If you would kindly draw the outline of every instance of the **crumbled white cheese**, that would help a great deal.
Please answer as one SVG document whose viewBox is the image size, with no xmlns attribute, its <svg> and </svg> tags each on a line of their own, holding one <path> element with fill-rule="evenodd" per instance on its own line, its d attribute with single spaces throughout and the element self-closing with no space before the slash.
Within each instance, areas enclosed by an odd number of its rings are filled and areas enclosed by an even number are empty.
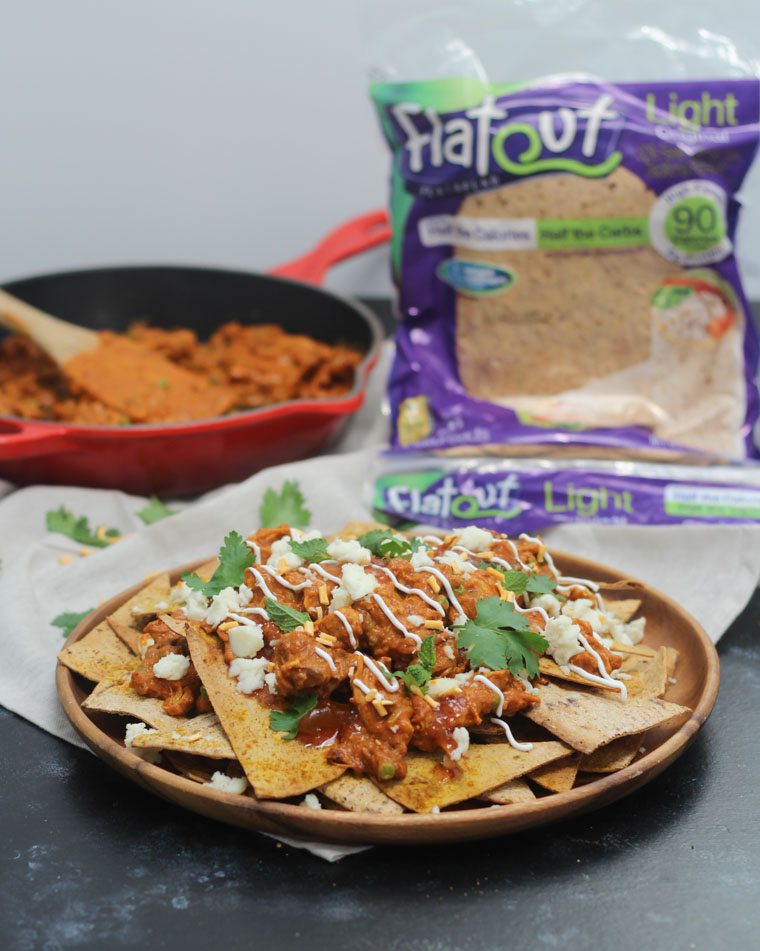
<svg viewBox="0 0 760 951">
<path fill-rule="evenodd" d="M 344 564 L 341 572 L 342 584 L 334 589 L 330 606 L 331 610 L 340 609 L 366 596 L 376 589 L 378 582 L 374 576 L 365 572 L 364 568 L 355 564 Z"/>
<path fill-rule="evenodd" d="M 433 814 L 439 814 L 440 812 L 440 808 L 438 805 L 434 805 L 431 809 L 430 812 Z"/>
<path fill-rule="evenodd" d="M 644 636 L 645 630 L 646 619 L 642 617 L 626 623 L 622 622 L 610 615 L 607 615 L 610 633 L 613 639 L 621 643 L 634 645 L 639 643 Z"/>
<path fill-rule="evenodd" d="M 474 670 L 464 672 L 455 674 L 454 678 L 459 684 L 463 684 L 468 682 L 473 678 L 475 674 Z"/>
<path fill-rule="evenodd" d="M 456 533 L 460 544 L 464 547 L 474 552 L 482 552 L 487 550 L 494 544 L 494 536 L 490 532 L 473 525 L 470 525 Z"/>
<path fill-rule="evenodd" d="M 440 677 L 429 680 L 428 689 L 428 695 L 434 699 L 453 693 L 459 692 L 460 688 L 459 682 L 452 678 Z"/>
<path fill-rule="evenodd" d="M 264 686 L 265 682 L 265 675 L 269 662 L 264 658 L 249 659 L 245 658 L 236 658 L 229 664 L 229 672 L 230 676 L 237 678 L 237 691 L 246 694 L 250 694 Z"/>
<path fill-rule="evenodd" d="M 551 617 L 556 617 L 562 612 L 562 602 L 552 594 L 548 593 L 533 598 L 530 604 L 531 607 L 542 608 Z"/>
<path fill-rule="evenodd" d="M 135 722 L 133 723 L 128 723 L 126 727 L 125 738 L 124 742 L 126 748 L 132 748 L 132 743 L 136 737 L 160 732 L 158 730 L 148 728 L 145 723 L 139 722 Z"/>
<path fill-rule="evenodd" d="M 423 567 L 431 567 L 435 565 L 427 550 L 423 548 L 419 548 L 417 551 L 413 552 L 410 558 L 410 564 L 416 571 Z"/>
<path fill-rule="evenodd" d="M 228 630 L 229 643 L 233 654 L 239 658 L 252 658 L 261 651 L 264 646 L 263 630 L 260 624 L 251 624 L 239 625 Z"/>
<path fill-rule="evenodd" d="M 456 744 L 455 749 L 449 754 L 452 761 L 459 761 L 469 748 L 470 742 L 470 736 L 467 729 L 461 726 L 454 729 L 452 736 Z"/>
<path fill-rule="evenodd" d="M 407 626 L 419 627 L 423 626 L 425 620 L 422 616 L 415 614 L 411 614 L 407 616 Z"/>
<path fill-rule="evenodd" d="M 608 627 L 605 617 L 594 606 L 592 601 L 588 599 L 578 599 L 576 600 L 569 600 L 562 606 L 562 614 L 569 617 L 585 621 L 589 624 L 594 632 L 604 634 L 608 632 Z"/>
<path fill-rule="evenodd" d="M 302 801 L 301 805 L 305 806 L 310 809 L 317 810 L 321 809 L 322 805 L 318 797 L 313 793 L 308 793 Z"/>
<path fill-rule="evenodd" d="M 190 661 L 188 657 L 184 655 L 171 652 L 165 655 L 158 660 L 153 666 L 153 674 L 160 679 L 175 681 L 182 679 L 188 672 L 190 665 Z"/>
<path fill-rule="evenodd" d="M 270 694 L 274 695 L 277 694 L 277 688 L 276 684 L 277 680 L 276 675 L 273 671 L 264 675 L 264 681 L 268 689 Z"/>
<path fill-rule="evenodd" d="M 201 592 L 191 588 L 183 581 L 172 590 L 170 597 L 171 601 L 182 607 L 187 618 L 193 620 L 203 620 L 208 607 L 208 599 Z"/>
<path fill-rule="evenodd" d="M 294 552 L 292 550 L 291 545 L 292 537 L 286 536 L 272 543 L 271 554 L 268 560 L 267 565 L 279 571 L 283 562 L 282 568 L 291 569 L 297 568 L 304 564 L 304 560 Z"/>
<path fill-rule="evenodd" d="M 475 571 L 477 567 L 472 564 L 459 552 L 451 550 L 447 550 L 443 555 L 439 556 L 436 560 L 440 563 L 445 564 L 451 567 L 456 571 L 467 574 Z"/>
<path fill-rule="evenodd" d="M 231 777 L 220 771 L 215 771 L 212 776 L 211 781 L 204 783 L 204 785 L 227 793 L 236 794 L 242 794 L 246 789 L 248 785 L 248 780 L 244 777 Z"/>
<path fill-rule="evenodd" d="M 443 647 L 443 653 L 447 658 L 452 660 L 456 659 L 456 654 L 453 645 L 449 644 L 445 644 Z"/>
<path fill-rule="evenodd" d="M 158 612 L 159 611 L 167 611 L 169 606 L 167 601 L 162 601 L 157 602 L 154 606 L 154 611 Z"/>
<path fill-rule="evenodd" d="M 238 596 L 240 605 L 244 607 L 248 605 L 252 598 L 252 591 L 246 584 L 241 584 L 238 590 Z"/>
<path fill-rule="evenodd" d="M 352 563 L 361 565 L 365 565 L 370 563 L 372 555 L 371 551 L 363 546 L 356 540 L 348 540 L 336 539 L 327 546 L 327 551 L 331 558 L 343 563 Z"/>
<path fill-rule="evenodd" d="M 218 594 L 213 597 L 210 606 L 206 612 L 203 619 L 214 628 L 225 619 L 230 612 L 236 612 L 240 611 L 242 606 L 240 596 L 237 589 L 230 587 L 226 587 Z"/>
<path fill-rule="evenodd" d="M 549 643 L 548 652 L 559 666 L 566 666 L 572 656 L 583 649 L 578 636 L 582 633 L 580 627 L 568 616 L 562 615 L 556 618 L 551 618 L 544 628 L 543 635 Z"/>
<path fill-rule="evenodd" d="M 307 532 L 297 527 L 291 528 L 290 536 L 292 540 L 301 542 L 323 537 L 322 531 L 316 530 L 312 530 Z"/>
</svg>

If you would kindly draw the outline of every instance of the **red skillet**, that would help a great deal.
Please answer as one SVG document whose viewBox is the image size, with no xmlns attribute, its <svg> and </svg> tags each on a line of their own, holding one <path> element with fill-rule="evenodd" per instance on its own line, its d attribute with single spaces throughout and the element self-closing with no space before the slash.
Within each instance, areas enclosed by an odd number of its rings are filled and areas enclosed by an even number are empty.
<svg viewBox="0 0 760 951">
<path fill-rule="evenodd" d="M 271 274 L 190 267 L 136 266 L 64 272 L 7 283 L 8 292 L 56 315 L 94 329 L 125 330 L 131 321 L 145 316 L 153 325 L 190 327 L 204 339 L 222 322 L 277 323 L 290 332 L 303 333 L 327 342 L 343 341 L 359 348 L 363 354 L 351 392 L 340 398 L 297 400 L 219 418 L 185 423 L 112 427 L 29 421 L 13 417 L 0 417 L 0 476 L 18 484 L 65 484 L 114 488 L 137 494 L 155 493 L 169 497 L 194 494 L 243 478 L 264 467 L 301 458 L 323 449 L 362 405 L 368 377 L 377 359 L 383 332 L 375 316 L 360 303 L 319 288 L 329 267 L 390 239 L 386 212 L 378 211 L 353 219 L 329 234 L 309 253 L 274 270 Z"/>
</svg>

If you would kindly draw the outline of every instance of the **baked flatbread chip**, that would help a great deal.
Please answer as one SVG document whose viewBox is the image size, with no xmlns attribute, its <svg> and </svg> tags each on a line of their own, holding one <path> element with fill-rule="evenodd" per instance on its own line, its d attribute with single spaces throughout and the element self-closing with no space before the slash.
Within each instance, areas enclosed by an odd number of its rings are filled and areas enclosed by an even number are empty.
<svg viewBox="0 0 760 951">
<path fill-rule="evenodd" d="M 605 600 L 606 611 L 622 623 L 626 623 L 632 619 L 641 606 L 641 599 L 626 599 L 615 601 L 609 601 Z"/>
<path fill-rule="evenodd" d="M 83 702 L 85 708 L 95 711 L 109 713 L 128 715 L 142 721 L 152 727 L 169 733 L 177 729 L 178 725 L 189 722 L 188 718 L 172 716 L 164 711 L 162 700 L 140 695 L 126 682 L 113 683 L 101 682 Z"/>
<path fill-rule="evenodd" d="M 569 670 L 565 671 L 552 659 L 547 656 L 539 657 L 539 671 L 541 675 L 549 677 L 567 682 L 587 686 L 591 685 L 589 679 L 583 677 Z M 603 683 L 598 683 L 594 682 L 594 686 L 599 689 L 616 693 L 620 692 L 614 686 Z"/>
<path fill-rule="evenodd" d="M 235 759 L 235 755 L 215 713 L 205 713 L 189 719 L 172 717 L 175 722 L 172 729 L 163 728 L 154 733 L 144 734 L 133 739 L 132 746 L 139 749 L 165 750 L 201 756 L 213 759 Z"/>
<path fill-rule="evenodd" d="M 270 711 L 254 697 L 238 692 L 236 681 L 229 676 L 221 644 L 218 640 L 188 623 L 186 633 L 191 659 L 234 751 L 258 798 L 285 798 L 300 795 L 335 779 L 345 771 L 345 767 L 329 764 L 322 752 L 305 746 L 297 741 L 287 741 L 269 726 Z"/>
<path fill-rule="evenodd" d="M 579 769 L 580 756 L 574 755 L 565 760 L 542 767 L 530 774 L 529 778 L 542 788 L 554 793 L 566 792 L 573 788 Z"/>
<path fill-rule="evenodd" d="M 390 798 L 368 778 L 364 776 L 358 776 L 348 772 L 321 787 L 319 791 L 326 797 L 337 804 L 350 811 L 389 815 L 403 814 L 403 807 Z"/>
<path fill-rule="evenodd" d="M 495 804 L 504 805 L 535 801 L 537 797 L 526 781 L 522 779 L 515 779 L 484 793 L 480 798 L 485 801 Z"/>
<path fill-rule="evenodd" d="M 541 702 L 525 713 L 526 717 L 544 728 L 574 749 L 587 754 L 620 737 L 642 733 L 654 727 L 665 727 L 675 725 L 688 718 L 691 711 L 687 708 L 655 698 L 635 697 L 625 701 L 592 691 L 571 690 L 548 682 L 539 688 Z"/>
<path fill-rule="evenodd" d="M 71 670 L 96 683 L 120 681 L 138 664 L 138 660 L 123 642 L 119 639 L 106 621 L 102 621 L 83 638 L 71 645 L 63 648 L 58 655 L 58 660 Z"/>
<path fill-rule="evenodd" d="M 168 573 L 162 573 L 156 577 L 138 592 L 118 608 L 116 612 L 108 617 L 108 623 L 115 632 L 134 654 L 138 654 L 138 644 L 140 635 L 146 619 L 157 613 L 157 605 L 163 604 L 163 610 L 167 609 L 166 604 L 170 589 L 170 582 Z"/>
<path fill-rule="evenodd" d="M 458 763 L 456 773 L 452 776 L 443 767 L 439 758 L 432 754 L 409 752 L 406 758 L 408 770 L 405 778 L 381 784 L 383 791 L 394 800 L 414 812 L 429 813 L 436 807 L 442 808 L 473 798 L 526 774 L 539 766 L 567 755 L 568 749 L 563 744 L 552 741 L 534 744 L 532 750 L 525 752 L 516 750 L 506 743 L 471 746 Z"/>
<path fill-rule="evenodd" d="M 635 758 L 641 746 L 643 739 L 641 735 L 621 737 L 601 747 L 589 755 L 581 757 L 579 768 L 582 772 L 593 773 L 609 773 L 616 772 L 628 766 Z"/>
</svg>

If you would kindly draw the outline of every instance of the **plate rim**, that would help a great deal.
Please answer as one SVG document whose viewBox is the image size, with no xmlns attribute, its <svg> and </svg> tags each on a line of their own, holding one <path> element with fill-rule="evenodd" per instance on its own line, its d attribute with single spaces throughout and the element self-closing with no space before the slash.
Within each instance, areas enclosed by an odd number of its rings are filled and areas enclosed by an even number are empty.
<svg viewBox="0 0 760 951">
<path fill-rule="evenodd" d="M 55 676 L 58 699 L 70 723 L 89 748 L 111 767 L 153 793 L 178 804 L 157 786 L 210 808 L 215 803 L 241 816 L 240 824 L 253 829 L 260 818 L 260 831 L 271 831 L 271 827 L 285 835 L 335 843 L 341 842 L 341 830 L 349 835 L 342 841 L 390 844 L 386 834 L 403 835 L 403 842 L 429 842 L 434 838 L 426 834 L 435 829 L 442 831 L 435 839 L 441 843 L 494 836 L 549 823 L 598 808 L 626 796 L 655 778 L 689 747 L 709 717 L 716 701 L 720 682 L 720 664 L 717 650 L 700 623 L 685 609 L 662 591 L 610 566 L 562 551 L 550 549 L 551 556 L 561 563 L 570 561 L 579 566 L 585 577 L 629 581 L 632 586 L 641 586 L 682 617 L 701 647 L 706 661 L 706 670 L 692 714 L 669 738 L 623 769 L 598 778 L 566 792 L 556 793 L 528 802 L 495 806 L 484 802 L 482 808 L 454 809 L 436 814 L 410 813 L 391 815 L 351 812 L 338 809 L 313 810 L 302 805 L 221 792 L 146 761 L 104 732 L 82 707 L 75 692 L 75 674 L 58 659 Z M 103 602 L 77 625 L 62 647 L 73 645 L 148 583 L 144 579 Z M 211 560 L 205 558 L 168 570 L 173 584 L 185 571 L 191 571 Z M 185 802 L 182 807 L 207 815 L 207 811 Z M 224 815 L 222 821 L 233 822 L 231 815 Z"/>
</svg>

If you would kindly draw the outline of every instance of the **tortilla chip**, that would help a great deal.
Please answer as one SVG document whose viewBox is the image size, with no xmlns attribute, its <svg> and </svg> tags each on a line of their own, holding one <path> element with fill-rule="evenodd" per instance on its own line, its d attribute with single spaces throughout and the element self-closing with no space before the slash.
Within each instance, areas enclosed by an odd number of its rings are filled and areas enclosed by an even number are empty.
<svg viewBox="0 0 760 951">
<path fill-rule="evenodd" d="M 118 608 L 107 620 L 112 629 L 130 649 L 134 654 L 138 654 L 138 643 L 140 634 L 146 618 L 156 613 L 155 605 L 167 600 L 170 589 L 169 573 L 162 573 L 153 580 Z M 131 608 L 140 609 L 133 612 Z"/>
<path fill-rule="evenodd" d="M 653 657 L 657 653 L 655 649 L 642 644 L 633 645 L 615 641 L 610 644 L 610 649 L 618 653 L 636 655 L 647 657 Z"/>
<path fill-rule="evenodd" d="M 626 623 L 632 619 L 639 609 L 642 603 L 640 599 L 625 599 L 617 601 L 605 601 L 606 609 L 607 613 L 612 615 L 622 623 Z"/>
<path fill-rule="evenodd" d="M 319 791 L 329 799 L 346 809 L 355 812 L 364 812 L 376 814 L 394 815 L 403 813 L 403 808 L 382 792 L 371 780 L 364 776 L 358 776 L 347 772 L 341 776 L 323 786 Z"/>
<path fill-rule="evenodd" d="M 506 743 L 481 745 L 472 745 L 457 765 L 457 772 L 453 775 L 442 766 L 440 758 L 432 754 L 409 752 L 406 758 L 408 770 L 405 778 L 381 784 L 383 791 L 394 800 L 412 811 L 424 813 L 431 812 L 435 806 L 442 808 L 473 798 L 526 774 L 539 766 L 567 755 L 568 747 L 556 742 L 534 743 L 532 751 L 524 752 L 516 750 Z"/>
<path fill-rule="evenodd" d="M 667 677 L 670 678 L 674 676 L 679 656 L 679 653 L 677 649 L 666 645 L 663 649 L 665 651 L 666 661 L 666 669 Z"/>
<path fill-rule="evenodd" d="M 556 679 L 588 687 L 592 682 L 585 678 L 569 670 L 566 672 L 549 657 L 544 656 L 539 659 L 539 670 L 542 675 Z M 609 691 L 615 693 L 619 692 L 614 687 L 601 683 L 594 682 L 592 685 L 599 689 Z"/>
<path fill-rule="evenodd" d="M 633 697 L 625 701 L 594 691 L 571 690 L 549 682 L 539 688 L 541 702 L 523 714 L 530 720 L 544 727 L 561 740 L 582 753 L 592 753 L 601 746 L 623 736 L 642 733 L 652 728 L 676 725 L 688 717 L 691 711 L 687 708 L 655 698 Z"/>
<path fill-rule="evenodd" d="M 505 805 L 535 801 L 537 797 L 525 780 L 521 779 L 515 779 L 482 794 L 481 799 L 488 802 L 500 805 Z"/>
<path fill-rule="evenodd" d="M 566 792 L 573 788 L 579 769 L 580 758 L 577 754 L 565 760 L 540 768 L 529 775 L 530 779 L 543 788 L 554 793 Z"/>
<path fill-rule="evenodd" d="M 186 633 L 191 658 L 234 751 L 258 798 L 283 798 L 300 795 L 333 780 L 345 772 L 345 767 L 329 764 L 322 752 L 305 746 L 296 740 L 288 741 L 269 727 L 270 711 L 252 696 L 238 692 L 235 680 L 229 676 L 221 644 L 216 638 L 188 623 Z"/>
<path fill-rule="evenodd" d="M 83 703 L 83 707 L 94 711 L 128 715 L 166 733 L 170 734 L 181 725 L 192 721 L 186 717 L 174 717 L 164 712 L 162 701 L 156 698 L 144 697 L 137 693 L 128 682 L 110 683 L 104 682 L 98 685 Z"/>
<path fill-rule="evenodd" d="M 630 675 L 631 680 L 625 680 L 629 696 L 634 697 L 638 696 L 659 698 L 663 697 L 667 689 L 668 669 L 668 653 L 665 647 L 660 647 L 653 657 L 645 657 L 630 655 L 623 664 L 621 669 Z"/>
<path fill-rule="evenodd" d="M 171 729 L 162 729 L 158 732 L 136 737 L 132 743 L 133 747 L 143 749 L 166 750 L 207 757 L 211 759 L 235 759 L 235 755 L 215 713 L 205 713 L 192 718 L 170 718 L 175 721 Z"/>
<path fill-rule="evenodd" d="M 194 571 L 202 581 L 206 581 L 210 580 L 219 565 L 219 559 L 215 557 L 201 565 Z"/>
<path fill-rule="evenodd" d="M 626 736 L 608 743 L 589 755 L 581 757 L 579 768 L 582 772 L 595 773 L 612 773 L 624 768 L 632 762 L 641 746 L 643 738 L 639 735 Z"/>
<path fill-rule="evenodd" d="M 103 621 L 90 631 L 86 636 L 70 646 L 66 646 L 58 655 L 59 661 L 75 672 L 96 683 L 120 681 L 137 665 L 138 661 L 127 647 L 116 635 L 107 622 Z"/>
</svg>

